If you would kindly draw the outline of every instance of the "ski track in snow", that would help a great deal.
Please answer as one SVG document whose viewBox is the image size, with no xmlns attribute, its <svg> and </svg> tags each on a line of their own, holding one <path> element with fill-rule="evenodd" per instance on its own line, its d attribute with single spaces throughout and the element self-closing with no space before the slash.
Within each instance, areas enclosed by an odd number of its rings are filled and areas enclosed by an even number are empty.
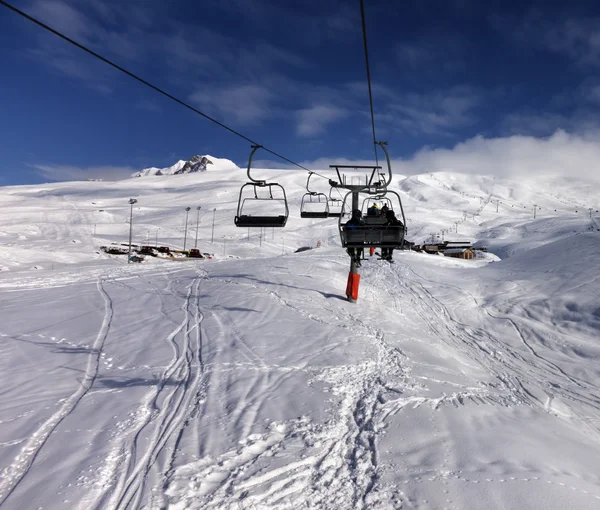
<svg viewBox="0 0 600 510">
<path fill-rule="evenodd" d="M 18 484 L 22 482 L 48 438 L 65 417 L 72 413 L 76 406 L 91 388 L 97 375 L 103 346 L 109 332 L 113 316 L 113 308 L 112 301 L 105 289 L 102 280 L 97 279 L 97 288 L 103 298 L 105 306 L 104 319 L 89 354 L 84 375 L 77 390 L 63 402 L 62 406 L 36 430 L 15 459 L 0 475 L 0 507 L 8 499 Z"/>
<path fill-rule="evenodd" d="M 374 505 L 398 503 L 391 491 L 379 485 L 377 436 L 385 429 L 385 419 L 407 407 L 428 406 L 434 410 L 443 405 L 459 406 L 471 402 L 475 404 L 516 405 L 519 401 L 511 395 L 504 396 L 485 389 L 475 389 L 438 397 L 402 396 L 405 391 L 421 387 L 410 375 L 410 367 L 403 352 L 387 343 L 384 334 L 341 306 L 333 308 L 328 304 L 324 309 L 330 315 L 320 316 L 307 311 L 299 304 L 289 302 L 276 291 L 232 279 L 208 277 L 212 281 L 249 288 L 269 295 L 276 303 L 311 321 L 347 329 L 358 340 L 368 340 L 375 348 L 377 356 L 358 365 L 338 366 L 322 370 L 310 369 L 314 380 L 326 383 L 340 400 L 333 418 L 324 424 L 316 424 L 306 417 L 284 423 L 272 423 L 270 433 L 250 435 L 239 442 L 243 445 L 214 459 L 206 458 L 175 469 L 167 494 L 171 495 L 173 508 L 324 508 L 368 508 Z M 268 471 L 255 467 L 267 458 L 276 458 L 290 447 L 303 451 L 302 459 Z M 383 285 L 390 276 L 390 269 L 377 269 L 372 286 Z M 421 316 L 432 322 L 424 308 Z M 399 284 L 396 277 L 390 286 Z M 326 319 L 335 317 L 335 323 Z"/>
<path fill-rule="evenodd" d="M 313 379 L 328 383 L 334 395 L 342 396 L 334 417 L 325 424 L 316 424 L 306 417 L 284 423 L 272 423 L 270 433 L 250 435 L 240 442 L 241 446 L 212 459 L 208 457 L 175 469 L 167 493 L 174 509 L 195 508 L 333 508 L 368 508 L 372 506 L 388 506 L 392 508 L 414 508 L 397 487 L 383 487 L 379 484 L 378 435 L 384 431 L 386 419 L 408 407 L 413 408 L 425 405 L 435 410 L 444 405 L 462 406 L 468 403 L 508 406 L 524 405 L 540 407 L 551 413 L 552 396 L 543 403 L 528 390 L 558 376 L 566 382 L 556 393 L 566 400 L 573 399 L 597 409 L 596 402 L 585 397 L 585 392 L 596 389 L 567 374 L 559 367 L 533 351 L 513 319 L 494 316 L 490 311 L 480 307 L 489 320 L 496 322 L 508 320 L 527 348 L 542 364 L 532 364 L 526 357 L 486 330 L 461 323 L 441 301 L 415 279 L 425 280 L 413 272 L 416 278 L 406 281 L 411 268 L 398 263 L 394 269 L 384 264 L 370 274 L 370 286 L 393 298 L 391 308 L 399 312 L 398 288 L 402 289 L 404 302 L 408 300 L 435 337 L 462 353 L 499 380 L 486 387 L 463 390 L 435 398 L 403 395 L 407 390 L 418 388 L 418 384 L 410 375 L 410 365 L 401 351 L 389 345 L 382 331 L 371 326 L 343 308 L 324 308 L 340 321 L 336 326 L 350 329 L 358 339 L 368 340 L 376 347 L 377 357 L 358 364 L 315 371 Z M 214 279 L 226 284 L 246 286 L 269 294 L 276 302 L 309 320 L 329 324 L 328 319 L 308 312 L 298 304 L 288 302 L 276 291 L 262 289 L 255 284 L 226 279 Z M 453 480 L 476 484 L 494 482 L 495 478 L 473 479 L 468 475 L 439 469 L 400 483 L 420 483 L 424 481 Z M 300 449 L 300 459 L 270 470 L 260 467 L 262 459 L 279 457 L 288 448 Z M 539 481 L 539 476 L 499 478 L 496 482 Z"/>
<path fill-rule="evenodd" d="M 545 358 L 532 347 L 533 343 L 529 338 L 536 334 L 532 329 L 518 325 L 514 318 L 501 316 L 480 305 L 474 297 L 462 289 L 452 286 L 453 290 L 466 294 L 486 316 L 494 322 L 507 321 L 524 346 L 539 363 L 531 363 L 531 357 L 526 357 L 514 349 L 506 342 L 481 328 L 472 328 L 458 321 L 450 312 L 446 306 L 422 285 L 412 280 L 410 287 L 417 297 L 416 304 L 423 310 L 421 316 L 425 322 L 429 322 L 429 327 L 453 346 L 465 352 L 498 378 L 502 385 L 510 392 L 512 403 L 520 403 L 543 408 L 552 413 L 551 401 L 560 398 L 564 402 L 573 401 L 584 405 L 595 418 L 591 419 L 574 409 L 570 410 L 584 423 L 600 436 L 600 389 L 574 376 L 568 374 L 555 363 Z M 445 320 L 433 322 L 427 318 L 439 315 Z M 434 282 L 437 287 L 445 287 L 439 282 Z M 541 387 L 543 397 L 539 391 L 531 391 Z M 411 270 L 420 280 L 424 279 Z M 508 404 L 505 399 L 502 403 L 502 406 Z M 562 383 L 556 384 L 558 378 Z"/>
<path fill-rule="evenodd" d="M 326 302 L 319 313 L 308 310 L 309 301 L 290 301 L 272 287 L 199 273 L 187 287 L 185 295 L 179 294 L 179 281 L 169 278 L 166 290 L 150 283 L 160 300 L 159 314 L 173 324 L 163 294 L 182 298 L 183 318 L 165 339 L 172 348 L 172 357 L 155 386 L 140 404 L 132 420 L 117 425 L 117 431 L 101 475 L 86 503 L 89 508 L 137 509 L 141 508 L 206 509 L 277 508 L 416 508 L 402 493 L 401 484 L 451 480 L 472 483 L 540 481 L 540 477 L 474 479 L 469 474 L 452 472 L 443 468 L 421 472 L 390 487 L 380 484 L 379 435 L 385 433 L 386 420 L 408 408 L 474 405 L 535 406 L 551 413 L 554 399 L 578 401 L 599 412 L 600 406 L 596 388 L 566 372 L 534 350 L 527 336 L 533 334 L 510 317 L 501 317 L 475 303 L 489 322 L 508 321 L 527 351 L 539 362 L 535 364 L 492 332 L 463 324 L 444 303 L 428 290 L 428 281 L 400 262 L 393 266 L 381 263 L 370 268 L 369 282 L 363 292 L 377 292 L 389 297 L 388 310 L 397 314 L 408 303 L 437 340 L 466 355 L 469 360 L 495 376 L 498 382 L 487 387 L 462 389 L 450 394 L 428 397 L 410 394 L 425 387 L 411 375 L 411 364 L 405 354 L 386 339 L 385 332 L 334 301 Z M 322 368 L 278 367 L 266 364 L 247 344 L 243 335 L 226 313 L 216 308 L 200 311 L 200 285 L 206 281 L 249 288 L 304 319 L 344 330 L 358 341 L 368 341 L 376 354 L 360 363 Z M 192 463 L 173 465 L 183 431 L 190 424 L 201 425 L 201 407 L 210 391 L 212 376 L 236 369 L 217 359 L 208 364 L 204 361 L 202 323 L 207 313 L 235 340 L 239 354 L 247 360 L 247 368 L 257 372 L 254 380 L 229 416 L 241 434 L 237 447 L 215 457 L 207 455 Z M 324 423 L 317 423 L 305 416 L 284 422 L 272 422 L 267 433 L 249 433 L 265 397 L 294 371 L 306 371 L 314 382 L 323 383 L 334 397 L 331 417 Z M 38 430 L 4 474 L 0 488 L 0 506 L 27 473 L 50 434 L 91 387 L 96 376 L 102 348 L 112 321 L 112 302 L 100 278 L 96 283 L 105 303 L 105 317 L 90 354 L 84 379 L 77 391 Z M 111 284 L 137 290 L 115 274 Z M 548 398 L 540 399 L 535 390 L 542 385 Z M 594 423 L 580 413 L 578 417 L 594 429 Z M 204 448 L 196 435 L 195 448 L 201 453 Z M 291 459 L 284 455 L 289 449 L 299 452 Z M 563 380 L 559 387 L 544 380 Z"/>
<path fill-rule="evenodd" d="M 173 349 L 173 358 L 162 374 L 153 391 L 148 395 L 137 413 L 135 422 L 123 428 L 124 433 L 118 437 L 108 464 L 108 473 L 102 485 L 105 489 L 104 493 L 99 495 L 90 507 L 127 509 L 132 508 L 164 508 L 163 496 L 164 475 L 169 471 L 178 438 L 188 419 L 196 413 L 198 405 L 202 402 L 205 389 L 202 383 L 204 368 L 202 353 L 203 341 L 201 326 L 203 315 L 199 308 L 199 289 L 202 278 L 197 276 L 189 286 L 181 308 L 185 316 L 166 339 Z M 143 449 L 138 448 L 143 441 Z M 165 311 L 161 307 L 161 312 L 166 315 Z"/>
</svg>

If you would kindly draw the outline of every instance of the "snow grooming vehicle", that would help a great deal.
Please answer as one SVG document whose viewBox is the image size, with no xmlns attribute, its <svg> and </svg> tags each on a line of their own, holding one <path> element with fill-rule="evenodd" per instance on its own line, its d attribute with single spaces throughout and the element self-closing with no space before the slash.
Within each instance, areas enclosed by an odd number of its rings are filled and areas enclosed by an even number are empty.
<svg viewBox="0 0 600 510">
<path fill-rule="evenodd" d="M 258 145 L 253 145 L 248 164 L 247 174 L 250 181 L 243 185 L 240 190 L 237 212 L 234 222 L 237 227 L 285 227 L 289 214 L 289 209 L 285 189 L 279 183 L 269 183 L 264 180 L 255 180 L 250 174 L 252 159 L 255 152 L 262 146 Z M 274 205 L 278 206 L 282 214 L 264 214 L 265 209 Z M 274 189 L 278 191 L 275 197 L 273 193 Z M 247 193 L 250 188 L 252 190 L 252 194 Z"/>
<path fill-rule="evenodd" d="M 329 202 L 326 194 L 312 191 L 309 188 L 310 179 L 315 172 L 309 172 L 306 185 L 307 193 L 304 194 L 301 201 L 300 214 L 301 218 L 328 218 L 330 214 L 329 211 Z"/>
</svg>

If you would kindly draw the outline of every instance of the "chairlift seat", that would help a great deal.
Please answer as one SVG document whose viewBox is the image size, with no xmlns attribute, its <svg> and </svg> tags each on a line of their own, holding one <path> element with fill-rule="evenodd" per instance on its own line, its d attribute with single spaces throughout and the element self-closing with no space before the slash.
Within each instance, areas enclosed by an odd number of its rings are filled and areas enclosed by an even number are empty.
<svg viewBox="0 0 600 510">
<path fill-rule="evenodd" d="M 301 218 L 329 218 L 327 217 L 332 216 L 334 215 L 330 213 L 327 211 L 301 211 Z"/>
<path fill-rule="evenodd" d="M 234 222 L 237 227 L 285 227 L 287 220 L 287 216 L 283 215 L 275 216 L 263 216 L 241 215 L 235 217 Z"/>
</svg>

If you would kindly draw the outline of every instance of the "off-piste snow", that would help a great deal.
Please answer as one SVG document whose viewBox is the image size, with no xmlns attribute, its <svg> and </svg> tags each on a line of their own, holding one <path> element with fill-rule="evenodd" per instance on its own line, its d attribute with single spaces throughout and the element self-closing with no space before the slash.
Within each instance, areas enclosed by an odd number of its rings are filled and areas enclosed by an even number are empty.
<svg viewBox="0 0 600 510">
<path fill-rule="evenodd" d="M 410 240 L 421 244 L 444 231 L 445 240 L 468 240 L 489 249 L 470 261 L 411 251 L 395 251 L 393 266 L 373 256 L 362 262 L 359 302 L 347 302 L 344 293 L 350 262 L 340 244 L 336 219 L 301 220 L 299 210 L 307 173 L 295 171 L 257 170 L 285 186 L 291 211 L 286 229 L 239 229 L 234 226 L 239 187 L 246 181 L 244 169 L 218 163 L 203 172 L 180 175 L 150 175 L 114 182 L 77 182 L 0 188 L 0 509 L 529 509 L 600 509 L 600 272 L 598 216 L 583 183 L 546 180 L 546 184 L 445 172 L 394 178 L 391 187 L 403 197 Z M 134 245 L 197 247 L 211 259 L 147 258 L 140 264 L 127 264 L 125 255 L 108 255 L 99 247 L 128 242 L 130 213 Z"/>
</svg>

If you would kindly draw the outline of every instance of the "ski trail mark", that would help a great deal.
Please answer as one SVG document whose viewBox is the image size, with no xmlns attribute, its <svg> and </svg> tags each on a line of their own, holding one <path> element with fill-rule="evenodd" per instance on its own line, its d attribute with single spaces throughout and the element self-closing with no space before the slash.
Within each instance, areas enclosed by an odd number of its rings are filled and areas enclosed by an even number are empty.
<svg viewBox="0 0 600 510">
<path fill-rule="evenodd" d="M 112 464 L 113 489 L 111 494 L 103 493 L 96 498 L 94 508 L 104 508 L 106 503 L 112 508 L 139 508 L 145 506 L 141 501 L 147 496 L 149 508 L 164 508 L 164 502 L 152 500 L 159 498 L 166 473 L 171 469 L 172 457 L 183 429 L 201 401 L 202 381 L 204 371 L 201 323 L 204 317 L 199 308 L 199 287 L 201 278 L 196 278 L 189 286 L 181 309 L 184 313 L 184 318 L 166 338 L 173 350 L 173 358 L 162 374 L 160 382 L 147 397 L 139 412 L 140 419 L 129 433 L 118 438 L 118 444 L 113 448 L 115 455 L 121 455 L 121 462 Z M 142 443 L 145 449 L 139 451 Z M 152 492 L 146 489 L 152 485 Z"/>
<path fill-rule="evenodd" d="M 4 470 L 0 484 L 0 506 L 2 506 L 29 471 L 37 456 L 52 433 L 63 420 L 67 416 L 73 411 L 79 402 L 91 388 L 97 376 L 102 350 L 109 331 L 113 317 L 113 305 L 110 297 L 103 286 L 102 280 L 97 278 L 97 288 L 103 299 L 105 308 L 103 321 L 89 354 L 84 375 L 77 390 L 71 396 L 67 398 L 59 409 L 38 428 L 22 449 L 20 453 L 9 467 Z"/>
</svg>

